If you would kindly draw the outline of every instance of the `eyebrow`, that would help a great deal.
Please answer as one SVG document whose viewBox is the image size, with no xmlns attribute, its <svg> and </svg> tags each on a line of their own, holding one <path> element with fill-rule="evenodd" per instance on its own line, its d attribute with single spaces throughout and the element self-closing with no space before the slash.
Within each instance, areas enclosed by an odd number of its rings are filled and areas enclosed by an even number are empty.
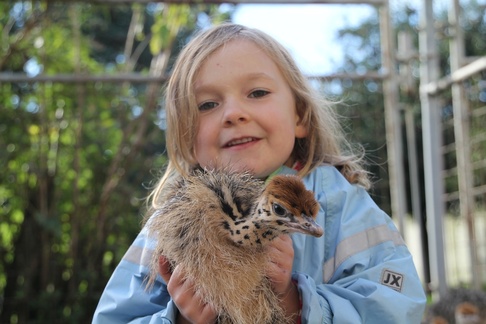
<svg viewBox="0 0 486 324">
<path fill-rule="evenodd" d="M 272 82 L 276 82 L 274 77 L 271 76 L 266 73 L 262 72 L 250 72 L 252 73 L 245 74 L 242 78 L 249 81 L 259 80 L 260 79 L 266 80 Z M 202 83 L 195 83 L 195 87 L 194 88 L 195 92 L 199 92 L 211 90 L 213 86 L 210 84 Z"/>
<path fill-rule="evenodd" d="M 252 80 L 255 79 L 267 79 L 273 81 L 274 79 L 274 78 L 263 72 L 257 72 L 255 73 L 250 73 L 248 74 L 248 78 Z"/>
</svg>

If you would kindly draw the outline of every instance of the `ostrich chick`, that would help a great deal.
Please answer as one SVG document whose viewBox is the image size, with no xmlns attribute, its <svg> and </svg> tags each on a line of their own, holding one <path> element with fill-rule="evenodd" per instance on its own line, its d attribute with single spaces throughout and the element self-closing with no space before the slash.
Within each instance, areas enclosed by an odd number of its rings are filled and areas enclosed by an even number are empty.
<svg viewBox="0 0 486 324">
<path fill-rule="evenodd" d="M 149 234 L 158 240 L 153 257 L 150 282 L 154 281 L 158 271 L 158 260 L 160 255 L 166 256 L 172 266 L 181 265 L 186 278 L 194 281 L 196 292 L 207 303 L 213 304 L 219 315 L 218 323 L 248 324 L 253 323 L 288 323 L 278 298 L 272 290 L 268 278 L 264 275 L 267 258 L 264 248 L 266 244 L 281 234 L 298 232 L 318 237 L 322 236 L 323 230 L 314 220 L 319 208 L 312 192 L 307 190 L 298 176 L 279 175 L 272 178 L 267 185 L 247 173 L 233 173 L 213 171 L 196 171 L 191 175 L 177 181 L 164 191 L 163 204 L 153 212 L 147 224 Z"/>
</svg>

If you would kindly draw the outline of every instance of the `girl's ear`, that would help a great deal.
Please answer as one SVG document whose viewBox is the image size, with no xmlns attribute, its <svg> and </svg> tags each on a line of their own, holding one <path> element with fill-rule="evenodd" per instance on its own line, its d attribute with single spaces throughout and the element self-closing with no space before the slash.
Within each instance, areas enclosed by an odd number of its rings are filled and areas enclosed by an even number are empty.
<svg viewBox="0 0 486 324">
<path fill-rule="evenodd" d="M 300 124 L 297 124 L 295 130 L 295 137 L 298 138 L 303 138 L 307 137 L 308 133 L 308 131 L 306 127 Z"/>
<path fill-rule="evenodd" d="M 295 137 L 298 138 L 303 138 L 307 137 L 308 133 L 308 130 L 306 126 L 302 124 L 301 119 L 298 115 L 297 113 L 296 116 L 296 124 L 294 132 L 295 132 Z"/>
</svg>

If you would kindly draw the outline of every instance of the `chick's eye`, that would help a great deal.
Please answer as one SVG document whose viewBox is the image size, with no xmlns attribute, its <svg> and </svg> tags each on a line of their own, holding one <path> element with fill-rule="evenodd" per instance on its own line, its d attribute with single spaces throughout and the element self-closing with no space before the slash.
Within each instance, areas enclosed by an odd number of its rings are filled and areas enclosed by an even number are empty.
<svg viewBox="0 0 486 324">
<path fill-rule="evenodd" d="M 271 92 L 264 90 L 255 90 L 251 92 L 249 96 L 251 98 L 258 98 L 263 97 L 269 94 Z"/>
<path fill-rule="evenodd" d="M 278 215 L 279 216 L 284 216 L 286 213 L 286 209 L 280 205 L 276 203 L 273 203 L 273 207 L 274 213 Z"/>
<path fill-rule="evenodd" d="M 204 111 L 212 109 L 218 106 L 216 102 L 205 102 L 198 105 L 198 109 L 201 111 Z"/>
</svg>

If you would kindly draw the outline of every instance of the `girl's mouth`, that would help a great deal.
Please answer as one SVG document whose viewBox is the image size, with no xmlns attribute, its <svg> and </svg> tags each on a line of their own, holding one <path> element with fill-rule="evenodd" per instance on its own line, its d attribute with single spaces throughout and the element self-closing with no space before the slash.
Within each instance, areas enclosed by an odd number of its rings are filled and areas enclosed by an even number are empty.
<svg viewBox="0 0 486 324">
<path fill-rule="evenodd" d="M 258 140 L 256 138 L 248 137 L 246 138 L 242 138 L 234 140 L 231 141 L 224 145 L 225 149 L 226 148 L 238 145 L 244 144 Z"/>
</svg>

